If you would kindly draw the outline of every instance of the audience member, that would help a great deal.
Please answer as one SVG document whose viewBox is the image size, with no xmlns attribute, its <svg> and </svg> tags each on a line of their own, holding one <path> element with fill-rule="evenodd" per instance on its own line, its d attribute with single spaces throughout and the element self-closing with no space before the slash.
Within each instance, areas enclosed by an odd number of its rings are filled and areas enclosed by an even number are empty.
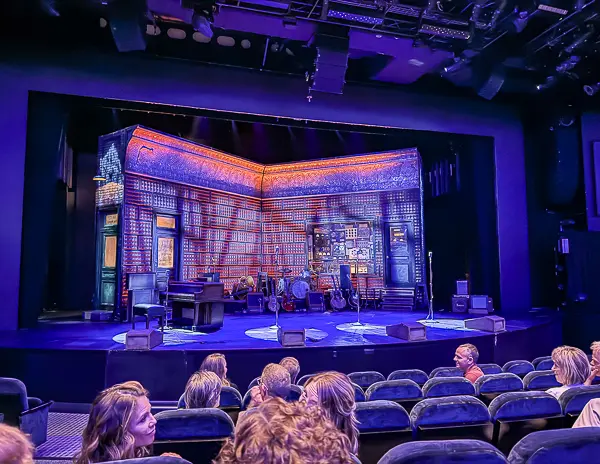
<svg viewBox="0 0 600 464">
<path fill-rule="evenodd" d="M 18 429 L 5 424 L 0 424 L 0 463 L 5 464 L 33 464 L 33 453 L 34 447 L 25 434 L 24 434 Z"/>
<path fill-rule="evenodd" d="M 254 464 L 258 463 L 271 464 L 287 463 L 318 464 L 326 463 L 333 464 L 346 464 L 352 462 L 347 437 L 338 431 L 320 408 L 309 407 L 299 402 L 288 403 L 279 398 L 271 398 L 247 413 L 245 419 L 237 424 L 234 439 L 228 439 L 214 463 L 220 464 Z"/>
<path fill-rule="evenodd" d="M 149 452 L 149 446 L 154 442 L 156 420 L 151 413 L 151 407 L 148 398 L 148 393 L 139 382 L 131 381 L 115 385 L 102 391 L 93 402 L 87 425 L 82 434 L 82 446 L 81 451 L 75 459 L 74 464 L 87 464 L 148 456 Z M 174 454 L 169 453 L 165 455 L 179 457 Z"/>
<path fill-rule="evenodd" d="M 597 376 L 600 376 L 600 341 L 596 341 L 591 344 L 592 355 L 591 366 L 591 371 L 589 376 L 586 380 L 584 384 L 588 386 L 593 384 L 594 381 Z"/>
<path fill-rule="evenodd" d="M 600 427 L 600 398 L 596 398 L 590 400 L 583 409 L 573 426 L 573 428 L 588 427 Z"/>
<path fill-rule="evenodd" d="M 471 344 L 462 344 L 456 350 L 454 360 L 456 364 L 456 367 L 460 369 L 466 379 L 473 383 L 480 377 L 484 375 L 483 371 L 476 365 L 479 357 L 479 352 L 475 345 Z"/>
<path fill-rule="evenodd" d="M 298 360 L 293 357 L 286 357 L 281 360 L 279 364 L 285 368 L 290 374 L 290 379 L 292 384 L 296 384 L 297 378 L 299 374 L 300 370 L 300 366 Z"/>
<path fill-rule="evenodd" d="M 358 436 L 359 434 L 357 426 L 358 422 L 355 413 L 356 408 L 355 401 L 355 392 L 352 384 L 347 376 L 338 372 L 325 372 L 316 375 L 310 378 L 305 385 L 302 398 L 308 405 L 316 405 L 322 408 L 329 419 L 335 424 L 337 428 L 347 436 L 351 445 L 351 452 L 356 454 L 358 450 Z"/>
<path fill-rule="evenodd" d="M 219 406 L 221 389 L 222 389 L 221 379 L 214 372 L 203 370 L 199 370 L 191 376 L 186 385 L 184 395 L 184 400 L 186 409 L 201 408 L 215 408 Z"/>
<path fill-rule="evenodd" d="M 581 349 L 569 346 L 561 346 L 553 350 L 551 356 L 554 363 L 552 368 L 557 380 L 562 386 L 548 389 L 547 392 L 559 399 L 562 394 L 570 388 L 583 385 L 590 375 L 590 365 L 587 357 Z"/>
<path fill-rule="evenodd" d="M 249 404 L 248 409 L 252 408 L 257 406 L 269 398 L 276 397 L 285 399 L 289 395 L 290 389 L 290 374 L 284 367 L 278 364 L 270 363 L 263 370 L 259 381 L 259 385 L 254 387 L 250 390 L 251 400 Z"/>
<path fill-rule="evenodd" d="M 227 378 L 227 364 L 226 359 L 224 355 L 220 353 L 213 353 L 206 357 L 203 361 L 199 369 L 213 372 L 220 378 L 223 386 L 232 386 L 231 382 Z"/>
</svg>

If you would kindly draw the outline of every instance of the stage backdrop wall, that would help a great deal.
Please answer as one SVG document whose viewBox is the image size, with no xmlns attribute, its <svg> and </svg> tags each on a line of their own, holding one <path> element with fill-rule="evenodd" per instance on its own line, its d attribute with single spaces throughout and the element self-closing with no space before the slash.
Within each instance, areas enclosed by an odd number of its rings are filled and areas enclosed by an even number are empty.
<svg viewBox="0 0 600 464">
<path fill-rule="evenodd" d="M 166 104 L 244 113 L 263 114 L 295 118 L 489 136 L 495 138 L 496 197 L 498 220 L 497 224 L 500 255 L 500 286 L 502 311 L 513 312 L 528 310 L 530 302 L 529 264 L 523 135 L 519 117 L 512 109 L 491 103 L 413 94 L 397 90 L 347 85 L 343 96 L 320 95 L 309 103 L 305 100 L 306 84 L 303 79 L 173 61 L 155 60 L 124 55 L 56 54 L 29 49 L 15 50 L 3 49 L 0 53 L 0 99 L 3 109 L 0 113 L 0 167 L 3 173 L 0 194 L 4 199 L 3 226 L 0 230 L 0 278 L 2 282 L 2 304 L 0 308 L 0 329 L 14 329 L 18 327 L 19 289 L 26 138 L 28 92 L 35 91 Z M 33 324 L 40 308 L 22 307 L 21 311 L 34 316 L 24 318 Z"/>
<path fill-rule="evenodd" d="M 106 214 L 111 214 L 111 224 L 122 224 L 118 248 L 123 252 L 112 259 L 120 284 L 120 307 L 125 309 L 127 302 L 126 277 L 128 273 L 153 271 L 168 268 L 175 272 L 174 279 L 193 279 L 208 271 L 218 272 L 229 290 L 241 276 L 256 276 L 260 270 L 277 277 L 280 268 L 289 268 L 292 276 L 298 276 L 308 264 L 323 272 L 339 272 L 339 264 L 360 265 L 364 290 L 368 276 L 371 291 L 383 288 L 384 266 L 384 229 L 387 221 L 405 229 L 403 238 L 408 254 L 395 279 L 403 278 L 401 285 L 413 288 L 424 280 L 421 169 L 419 153 L 414 149 L 266 166 L 153 130 L 136 126 L 99 137 L 98 173 L 105 179 L 97 183 L 96 202 L 99 209 L 99 223 L 103 229 Z M 166 255 L 158 250 L 158 217 L 166 218 L 175 238 L 169 239 L 173 247 Z M 100 301 L 108 304 L 114 294 L 114 284 L 105 281 L 107 269 L 102 269 L 98 290 Z M 326 232 L 328 246 L 321 250 L 312 242 L 318 227 L 338 229 Z M 105 251 L 99 250 L 99 263 L 106 264 Z M 170 257 L 161 265 L 161 255 Z M 121 217 L 115 222 L 115 212 Z"/>
</svg>

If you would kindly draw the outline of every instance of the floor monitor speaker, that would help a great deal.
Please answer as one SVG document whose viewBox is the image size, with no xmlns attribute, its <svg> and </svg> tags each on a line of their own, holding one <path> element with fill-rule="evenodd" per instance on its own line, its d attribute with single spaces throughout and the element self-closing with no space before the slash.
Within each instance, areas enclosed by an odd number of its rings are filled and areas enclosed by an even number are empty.
<svg viewBox="0 0 600 464">
<path fill-rule="evenodd" d="M 397 338 L 409 341 L 413 341 L 426 340 L 426 326 L 418 322 L 407 322 L 403 323 L 386 326 L 386 331 L 387 335 Z"/>
<path fill-rule="evenodd" d="M 474 329 L 482 331 L 495 333 L 502 332 L 506 330 L 505 325 L 505 319 L 501 317 L 497 316 L 487 316 L 483 317 L 465 320 L 465 327 L 470 329 Z"/>
</svg>

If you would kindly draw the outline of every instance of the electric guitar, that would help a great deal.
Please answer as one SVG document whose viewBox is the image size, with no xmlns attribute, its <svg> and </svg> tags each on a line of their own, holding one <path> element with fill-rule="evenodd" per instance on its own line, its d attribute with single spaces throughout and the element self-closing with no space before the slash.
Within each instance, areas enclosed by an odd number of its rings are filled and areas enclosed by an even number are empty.
<svg viewBox="0 0 600 464">
<path fill-rule="evenodd" d="M 273 312 L 276 312 L 278 307 L 277 297 L 276 295 L 274 283 L 275 279 L 271 279 L 270 295 L 268 299 L 268 309 Z M 269 287 L 267 284 L 267 289 L 269 289 Z"/>
<path fill-rule="evenodd" d="M 342 310 L 346 305 L 346 301 L 343 297 L 341 291 L 338 287 L 336 281 L 335 277 L 332 273 L 333 289 L 331 300 L 330 303 L 332 308 L 336 310 Z"/>
</svg>

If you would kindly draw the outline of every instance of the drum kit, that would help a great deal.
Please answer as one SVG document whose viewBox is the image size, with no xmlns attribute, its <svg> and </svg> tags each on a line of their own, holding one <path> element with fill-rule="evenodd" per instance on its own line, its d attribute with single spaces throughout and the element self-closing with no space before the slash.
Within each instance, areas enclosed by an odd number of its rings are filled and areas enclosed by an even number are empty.
<svg viewBox="0 0 600 464">
<path fill-rule="evenodd" d="M 292 271 L 287 268 L 276 270 L 282 275 L 277 281 L 277 294 L 281 296 L 282 295 L 291 293 L 292 296 L 297 299 L 305 299 L 308 292 L 317 289 L 317 279 L 318 275 L 315 271 L 305 268 L 299 275 L 292 279 L 289 275 Z"/>
</svg>

